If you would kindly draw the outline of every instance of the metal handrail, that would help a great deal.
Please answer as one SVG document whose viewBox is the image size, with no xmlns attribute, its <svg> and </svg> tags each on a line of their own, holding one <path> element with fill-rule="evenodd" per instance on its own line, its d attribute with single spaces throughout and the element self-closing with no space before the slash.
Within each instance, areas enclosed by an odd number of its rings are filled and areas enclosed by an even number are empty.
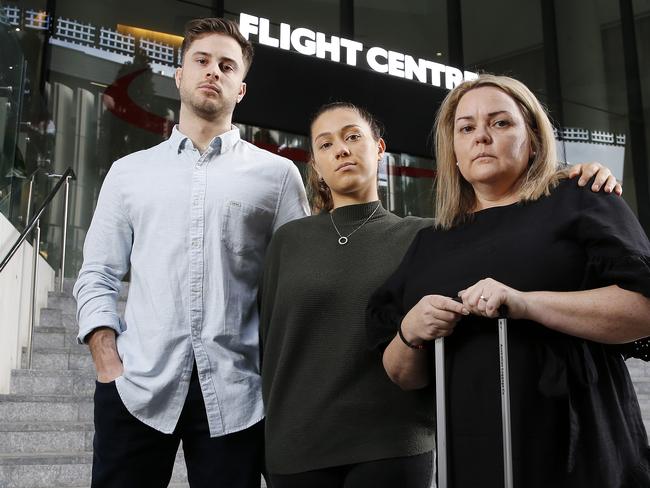
<svg viewBox="0 0 650 488">
<path fill-rule="evenodd" d="M 62 247 L 60 281 L 60 291 L 63 291 L 65 263 L 65 250 L 66 246 L 70 180 L 75 180 L 76 176 L 72 168 L 68 167 L 62 175 L 48 173 L 48 177 L 60 178 L 33 217 L 29 220 L 29 210 L 31 206 L 32 190 L 34 178 L 31 179 L 27 218 L 29 222 L 0 264 L 0 273 L 2 272 L 32 230 L 35 229 L 33 245 L 33 257 L 30 304 L 30 312 L 29 329 L 27 345 L 27 368 L 32 369 L 32 349 L 36 310 L 36 293 L 38 274 L 38 257 L 40 253 L 40 217 L 61 188 L 65 184 L 65 200 L 62 239 Z"/>
<path fill-rule="evenodd" d="M 39 209 L 31 219 L 0 264 L 0 274 L 4 269 L 8 263 L 26 239 L 28 235 L 36 225 L 42 214 L 63 185 L 68 183 L 69 179 L 76 180 L 76 176 L 72 168 L 68 167 L 65 172 L 61 175 L 59 180 L 50 192 Z"/>
</svg>

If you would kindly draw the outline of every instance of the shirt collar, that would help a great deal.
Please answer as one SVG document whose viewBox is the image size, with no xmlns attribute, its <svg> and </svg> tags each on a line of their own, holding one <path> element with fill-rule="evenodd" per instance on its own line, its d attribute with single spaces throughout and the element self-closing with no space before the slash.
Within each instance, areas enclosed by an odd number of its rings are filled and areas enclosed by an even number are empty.
<svg viewBox="0 0 650 488">
<path fill-rule="evenodd" d="M 234 147 L 236 143 L 240 140 L 240 134 L 239 130 L 236 126 L 232 126 L 230 130 L 218 136 L 215 136 L 209 144 L 215 154 L 222 154 L 227 152 Z M 178 155 L 186 148 L 193 148 L 193 142 L 179 130 L 178 125 L 175 125 L 169 138 L 168 141 L 177 152 Z"/>
</svg>

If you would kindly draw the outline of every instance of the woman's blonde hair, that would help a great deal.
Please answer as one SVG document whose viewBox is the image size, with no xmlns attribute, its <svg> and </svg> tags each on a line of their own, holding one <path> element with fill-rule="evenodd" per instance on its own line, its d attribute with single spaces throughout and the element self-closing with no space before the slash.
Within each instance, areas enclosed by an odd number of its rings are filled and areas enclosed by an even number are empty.
<svg viewBox="0 0 650 488">
<path fill-rule="evenodd" d="M 473 188 L 461 175 L 456 164 L 457 160 L 454 151 L 454 131 L 456 110 L 460 100 L 469 91 L 481 87 L 490 86 L 499 89 L 511 97 L 520 108 L 530 140 L 533 154 L 519 190 L 520 202 L 532 201 L 549 194 L 551 190 L 567 173 L 557 171 L 556 145 L 552 125 L 545 110 L 537 98 L 523 83 L 510 77 L 481 74 L 477 79 L 465 81 L 452 90 L 443 101 L 436 117 L 434 128 L 435 133 L 437 173 L 435 184 L 436 189 L 435 206 L 437 227 L 447 229 L 468 220 L 476 209 L 476 198 Z"/>
</svg>

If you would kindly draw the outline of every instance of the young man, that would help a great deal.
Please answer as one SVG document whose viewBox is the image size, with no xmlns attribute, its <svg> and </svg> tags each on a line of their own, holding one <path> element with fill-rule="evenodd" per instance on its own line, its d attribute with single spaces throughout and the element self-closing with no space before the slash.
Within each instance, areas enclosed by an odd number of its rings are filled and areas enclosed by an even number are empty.
<svg viewBox="0 0 650 488">
<path fill-rule="evenodd" d="M 84 261 L 74 292 L 78 303 L 79 341 L 90 346 L 98 377 L 95 394 L 95 430 L 92 487 L 167 487 L 179 444 L 182 439 L 191 487 L 259 487 L 263 447 L 263 436 L 258 349 L 257 282 L 270 236 L 281 224 L 309 213 L 300 173 L 291 161 L 275 156 L 241 140 L 237 129 L 231 125 L 233 110 L 246 94 L 244 78 L 253 58 L 252 45 L 242 37 L 235 22 L 212 18 L 188 22 L 182 49 L 182 66 L 175 74 L 181 100 L 180 122 L 166 142 L 115 161 L 106 177 L 84 247 Z M 123 277 L 130 269 L 131 277 L 125 320 L 120 320 L 115 306 Z"/>
</svg>

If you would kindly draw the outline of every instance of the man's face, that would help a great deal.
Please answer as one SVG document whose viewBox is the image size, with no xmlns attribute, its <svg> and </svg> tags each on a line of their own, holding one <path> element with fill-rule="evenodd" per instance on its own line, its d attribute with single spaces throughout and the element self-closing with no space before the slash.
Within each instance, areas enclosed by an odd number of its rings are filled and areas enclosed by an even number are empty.
<svg viewBox="0 0 650 488">
<path fill-rule="evenodd" d="M 246 85 L 243 81 L 246 69 L 243 59 L 241 47 L 234 39 L 226 35 L 214 33 L 205 35 L 197 39 L 190 45 L 185 54 L 182 67 L 177 69 L 175 78 L 177 87 L 180 93 L 181 104 L 199 117 L 208 120 L 213 120 L 225 114 L 232 114 L 235 106 L 243 97 L 246 91 Z"/>
</svg>

